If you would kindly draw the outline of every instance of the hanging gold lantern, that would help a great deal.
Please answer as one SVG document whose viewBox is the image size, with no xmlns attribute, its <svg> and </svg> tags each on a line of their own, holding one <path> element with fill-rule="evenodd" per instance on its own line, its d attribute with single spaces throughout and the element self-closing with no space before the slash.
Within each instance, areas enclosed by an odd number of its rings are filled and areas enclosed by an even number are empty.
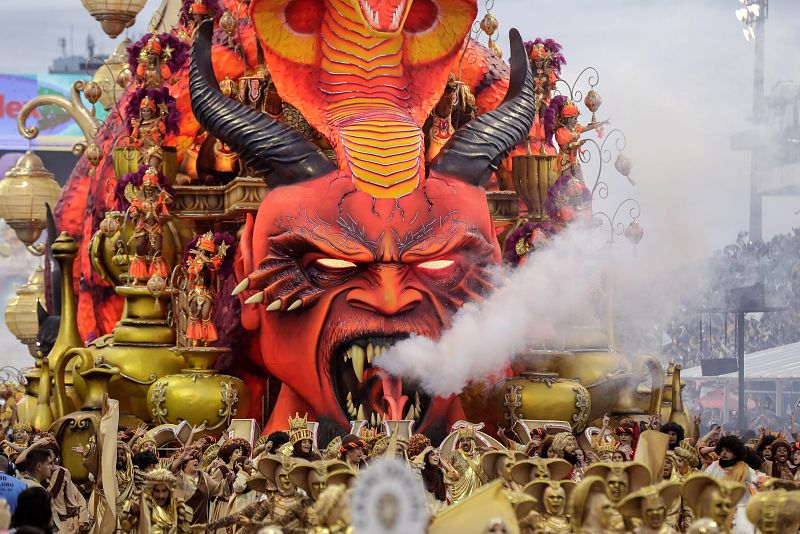
<svg viewBox="0 0 800 534">
<path fill-rule="evenodd" d="M 596 122 L 596 112 L 602 104 L 602 99 L 600 95 L 592 88 L 587 94 L 584 100 L 584 103 L 588 109 L 592 112 L 592 116 L 591 121 L 592 123 Z"/>
<path fill-rule="evenodd" d="M 499 24 L 496 18 L 490 13 L 486 13 L 486 14 L 481 21 L 480 24 L 481 29 L 490 37 L 498 30 Z"/>
<path fill-rule="evenodd" d="M 61 193 L 61 188 L 54 178 L 54 174 L 46 169 L 41 159 L 31 151 L 26 151 L 13 167 L 5 173 L 5 177 L 0 183 L 0 215 L 14 230 L 18 238 L 29 247 L 38 239 L 46 225 L 46 202 L 54 207 Z"/>
<path fill-rule="evenodd" d="M 36 349 L 36 340 L 39 328 L 37 310 L 37 303 L 41 302 L 43 306 L 45 301 L 44 272 L 42 267 L 37 267 L 31 275 L 26 283 L 17 289 L 16 293 L 10 298 L 6 306 L 5 315 L 5 321 L 8 328 L 17 339 L 27 346 L 31 355 L 35 357 Z"/>
<path fill-rule="evenodd" d="M 94 105 L 100 99 L 103 94 L 103 90 L 100 85 L 100 84 L 95 81 L 91 81 L 85 85 L 83 91 L 84 97 L 88 100 L 90 104 Z"/>
<path fill-rule="evenodd" d="M 96 20 L 100 22 L 103 30 L 112 39 L 117 37 L 125 28 L 129 27 L 135 22 L 135 18 L 144 7 L 146 0 L 81 0 L 84 7 Z"/>
<path fill-rule="evenodd" d="M 228 38 L 228 47 L 233 49 L 233 36 L 236 30 L 237 26 L 237 22 L 230 10 L 226 10 L 221 17 L 219 21 L 219 25 L 222 30 L 227 34 Z"/>
<path fill-rule="evenodd" d="M 132 43 L 130 39 L 125 38 L 97 70 L 94 75 L 93 82 L 97 83 L 102 89 L 102 93 L 99 98 L 99 103 L 107 111 L 120 101 L 128 84 L 118 85 L 118 80 L 122 77 L 124 78 L 123 72 L 127 70 L 128 74 L 127 81 L 130 81 L 130 72 L 127 61 L 127 49 Z"/>
<path fill-rule="evenodd" d="M 624 232 L 625 237 L 634 245 L 637 245 L 642 239 L 644 234 L 644 230 L 637 220 L 633 220 Z"/>
<path fill-rule="evenodd" d="M 104 156 L 103 152 L 100 148 L 96 143 L 92 142 L 87 147 L 85 154 L 87 160 L 93 167 L 97 167 Z"/>
</svg>

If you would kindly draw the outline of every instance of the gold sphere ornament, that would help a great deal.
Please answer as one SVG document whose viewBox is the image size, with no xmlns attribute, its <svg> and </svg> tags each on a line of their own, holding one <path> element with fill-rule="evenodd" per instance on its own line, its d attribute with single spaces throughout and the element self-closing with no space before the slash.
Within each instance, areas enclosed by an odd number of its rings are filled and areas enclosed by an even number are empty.
<svg viewBox="0 0 800 534">
<path fill-rule="evenodd" d="M 166 289 L 167 284 L 165 278 L 156 273 L 149 278 L 147 283 L 147 287 L 148 291 L 151 295 L 157 299 L 161 297 Z"/>
<path fill-rule="evenodd" d="M 92 142 L 87 147 L 85 151 L 85 155 L 88 161 L 93 167 L 97 167 L 101 161 L 103 157 L 103 152 L 100 148 L 96 143 Z"/>
<path fill-rule="evenodd" d="M 35 269 L 26 283 L 18 288 L 16 292 L 8 301 L 5 312 L 5 322 L 10 332 L 22 343 L 28 346 L 29 352 L 33 357 L 36 353 L 36 341 L 39 328 L 37 308 L 37 303 L 41 302 L 44 306 L 45 296 L 44 286 L 45 280 L 43 268 L 40 266 Z"/>
<path fill-rule="evenodd" d="M 592 112 L 592 116 L 591 121 L 594 122 L 596 121 L 595 112 L 598 110 L 602 103 L 602 97 L 592 88 L 587 94 L 584 100 L 585 106 Z"/>
<path fill-rule="evenodd" d="M 624 235 L 633 245 L 637 245 L 641 241 L 643 237 L 644 231 L 638 220 L 633 220 L 630 224 L 624 231 Z"/>
<path fill-rule="evenodd" d="M 135 18 L 143 8 L 147 0 L 81 0 L 84 7 L 96 20 L 100 22 L 103 30 L 107 35 L 113 39 L 117 37 L 125 28 L 129 27 L 135 22 Z"/>
<path fill-rule="evenodd" d="M 124 89 L 128 87 L 132 79 L 132 74 L 130 68 L 125 68 L 120 71 L 116 78 L 116 82 L 117 86 L 124 90 Z"/>
<path fill-rule="evenodd" d="M 614 163 L 615 168 L 622 176 L 629 177 L 630 173 L 632 169 L 632 161 L 628 157 L 621 153 L 617 157 Z"/>
<path fill-rule="evenodd" d="M 99 226 L 100 231 L 109 239 L 113 237 L 120 229 L 121 225 L 119 221 L 120 212 L 112 212 L 107 212 L 104 218 L 101 222 Z"/>
<path fill-rule="evenodd" d="M 84 97 L 93 105 L 97 103 L 101 97 L 103 93 L 103 91 L 99 83 L 95 81 L 91 81 L 84 85 L 83 91 Z"/>
<path fill-rule="evenodd" d="M 484 31 L 488 36 L 492 36 L 497 30 L 499 26 L 497 19 L 490 13 L 486 13 L 486 14 L 481 21 L 480 26 L 482 31 Z"/>
<path fill-rule="evenodd" d="M 7 171 L 4 178 L 0 183 L 0 215 L 14 230 L 18 238 L 27 246 L 31 246 L 41 235 L 42 230 L 46 228 L 46 202 L 54 207 L 61 193 L 61 188 L 54 178 L 54 174 L 46 169 L 41 159 L 33 152 L 29 150 L 24 153 L 13 167 Z"/>
<path fill-rule="evenodd" d="M 222 30 L 228 35 L 228 46 L 233 48 L 233 43 L 232 38 L 236 30 L 237 26 L 237 22 L 232 13 L 228 10 L 226 10 L 221 17 L 219 21 L 219 25 Z"/>
</svg>

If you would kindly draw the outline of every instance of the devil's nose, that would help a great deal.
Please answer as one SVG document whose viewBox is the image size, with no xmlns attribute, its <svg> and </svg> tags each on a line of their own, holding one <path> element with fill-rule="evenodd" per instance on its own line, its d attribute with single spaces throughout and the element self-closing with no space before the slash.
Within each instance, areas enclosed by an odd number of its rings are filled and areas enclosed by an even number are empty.
<svg viewBox="0 0 800 534">
<path fill-rule="evenodd" d="M 422 293 L 416 289 L 404 285 L 403 278 L 403 269 L 396 266 L 388 266 L 379 268 L 376 281 L 367 288 L 356 288 L 350 291 L 347 296 L 348 303 L 352 306 L 379 314 L 390 316 L 408 312 L 416 308 L 423 300 Z"/>
</svg>

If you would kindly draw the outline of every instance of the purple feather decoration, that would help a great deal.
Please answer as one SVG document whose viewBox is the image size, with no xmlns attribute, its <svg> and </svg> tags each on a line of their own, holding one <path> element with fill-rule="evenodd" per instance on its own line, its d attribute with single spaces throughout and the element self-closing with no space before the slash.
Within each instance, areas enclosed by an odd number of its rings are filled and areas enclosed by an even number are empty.
<svg viewBox="0 0 800 534">
<path fill-rule="evenodd" d="M 219 278 L 225 278 L 233 272 L 233 259 L 237 244 L 236 238 L 226 233 L 216 231 L 213 235 L 214 243 L 218 246 L 224 242 L 228 245 L 228 249 L 218 272 Z M 203 234 L 195 236 L 187 245 L 184 251 L 182 259 L 184 265 L 189 258 L 192 249 L 197 249 L 198 243 Z"/>
<path fill-rule="evenodd" d="M 132 184 L 136 187 L 141 187 L 144 175 L 148 168 L 146 165 L 141 165 L 136 173 L 128 173 L 121 178 L 117 183 L 115 187 L 115 196 L 118 202 L 118 210 L 125 211 L 130 207 L 130 203 L 124 196 L 125 189 L 128 184 Z M 158 174 L 158 182 L 160 186 L 170 194 L 174 196 L 174 191 L 168 186 L 166 176 L 160 172 Z"/>
<path fill-rule="evenodd" d="M 570 204 L 590 204 L 592 199 L 591 192 L 580 179 L 575 177 L 570 174 L 564 174 L 557 179 L 549 188 L 547 198 L 545 202 L 545 209 L 551 219 L 556 219 L 558 210 L 563 206 L 560 204 L 567 195 L 567 191 L 571 181 L 575 180 L 579 182 L 581 187 L 580 199 L 568 199 Z"/>
<path fill-rule="evenodd" d="M 526 52 L 529 56 L 534 46 L 538 45 L 542 45 L 545 49 L 550 57 L 550 61 L 549 64 L 556 74 L 560 76 L 562 66 L 566 64 L 566 60 L 561 52 L 562 46 L 553 39 L 546 39 L 538 38 L 533 41 L 526 41 L 524 44 Z"/>
<path fill-rule="evenodd" d="M 558 233 L 556 228 L 549 220 L 538 223 L 529 222 L 521 226 L 511 234 L 506 240 L 504 247 L 504 257 L 507 262 L 516 265 L 520 262 L 521 258 L 516 249 L 516 245 L 520 239 L 529 239 L 532 234 L 536 229 L 540 230 L 549 238 Z"/>
<path fill-rule="evenodd" d="M 561 95 L 557 95 L 552 98 L 550 104 L 543 114 L 545 141 L 548 146 L 553 146 L 553 138 L 555 131 L 555 127 L 556 119 L 561 110 L 561 109 L 568 100 L 567 96 Z"/>
<path fill-rule="evenodd" d="M 128 101 L 125 112 L 126 121 L 128 129 L 128 134 L 132 133 L 132 127 L 130 119 L 139 117 L 139 108 L 141 101 L 145 96 L 149 96 L 153 100 L 157 107 L 163 104 L 167 104 L 167 113 L 164 118 L 167 132 L 169 134 L 179 134 L 179 128 L 178 126 L 179 116 L 175 99 L 170 94 L 166 87 L 151 89 L 138 89 L 132 93 Z"/>
<path fill-rule="evenodd" d="M 543 43 L 546 49 L 551 54 L 551 65 L 557 74 L 560 74 L 561 67 L 566 64 L 566 60 L 561 52 L 562 46 L 553 39 L 546 39 Z"/>
<path fill-rule="evenodd" d="M 189 46 L 175 36 L 167 33 L 156 34 L 164 50 L 168 47 L 172 50 L 171 58 L 166 62 L 173 73 L 177 72 L 184 64 L 187 60 L 189 56 Z M 139 64 L 139 56 L 142 50 L 146 45 L 153 33 L 147 33 L 139 40 L 128 47 L 128 60 L 131 71 L 135 73 Z"/>
</svg>

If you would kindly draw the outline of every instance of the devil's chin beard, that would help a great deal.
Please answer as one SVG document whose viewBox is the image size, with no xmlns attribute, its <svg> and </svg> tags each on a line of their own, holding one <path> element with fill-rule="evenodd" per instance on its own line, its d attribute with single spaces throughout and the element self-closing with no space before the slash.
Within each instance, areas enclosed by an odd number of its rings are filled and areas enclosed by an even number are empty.
<svg viewBox="0 0 800 534">
<path fill-rule="evenodd" d="M 727 469 L 733 467 L 737 462 L 738 464 L 738 460 L 734 459 L 728 460 L 720 459 L 719 462 L 720 466 Z"/>
<path fill-rule="evenodd" d="M 569 462 L 573 466 L 577 465 L 578 461 L 578 457 L 574 453 L 570 453 L 566 451 L 563 451 L 563 458 Z"/>
</svg>

